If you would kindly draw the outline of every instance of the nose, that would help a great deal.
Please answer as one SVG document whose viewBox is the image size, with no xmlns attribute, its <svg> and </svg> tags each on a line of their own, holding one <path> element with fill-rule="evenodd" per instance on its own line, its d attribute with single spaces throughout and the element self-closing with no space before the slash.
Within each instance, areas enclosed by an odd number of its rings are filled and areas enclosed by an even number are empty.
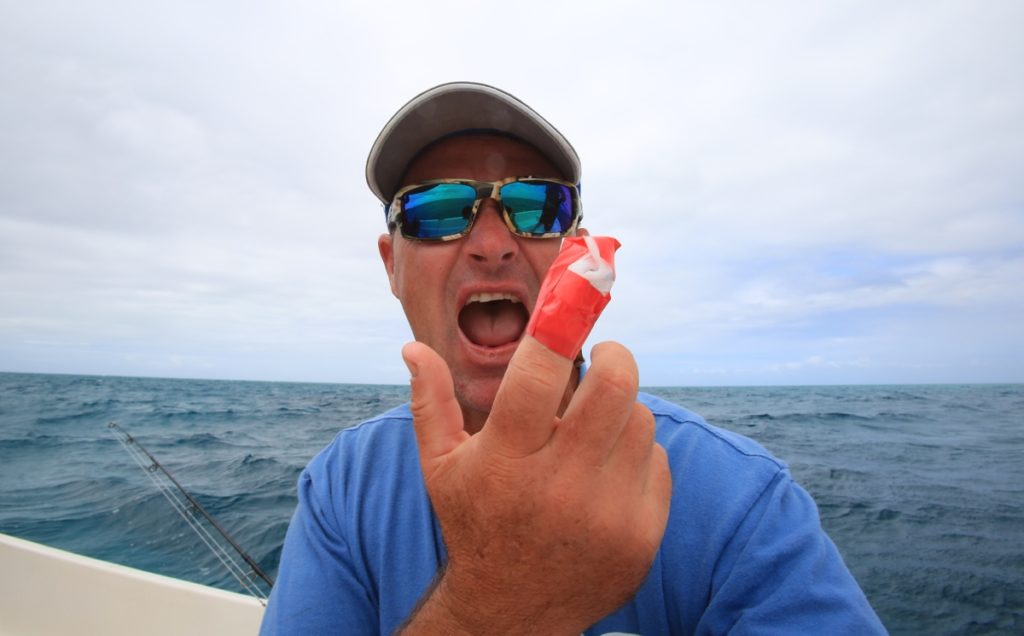
<svg viewBox="0 0 1024 636">
<path fill-rule="evenodd" d="M 472 260 L 481 264 L 494 265 L 499 265 L 512 260 L 518 252 L 519 246 L 515 236 L 510 232 L 501 215 L 500 204 L 493 199 L 486 199 L 481 202 L 472 230 L 466 240 L 466 250 Z"/>
</svg>

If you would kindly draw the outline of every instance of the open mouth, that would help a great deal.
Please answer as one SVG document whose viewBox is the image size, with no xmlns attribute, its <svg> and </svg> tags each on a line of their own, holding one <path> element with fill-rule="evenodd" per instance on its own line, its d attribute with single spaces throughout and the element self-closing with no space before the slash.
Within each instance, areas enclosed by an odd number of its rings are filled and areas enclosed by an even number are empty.
<svg viewBox="0 0 1024 636">
<path fill-rule="evenodd" d="M 525 329 L 529 316 L 528 312 L 520 298 L 510 293 L 499 292 L 497 293 L 475 293 L 471 295 L 459 313 L 458 322 L 460 329 L 470 342 L 482 347 L 498 347 L 518 341 Z"/>
</svg>

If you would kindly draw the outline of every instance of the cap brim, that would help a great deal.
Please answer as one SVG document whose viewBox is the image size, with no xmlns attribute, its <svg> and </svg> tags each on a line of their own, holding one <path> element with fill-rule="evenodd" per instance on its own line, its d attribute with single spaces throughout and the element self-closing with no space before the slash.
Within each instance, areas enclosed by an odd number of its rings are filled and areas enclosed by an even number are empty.
<svg viewBox="0 0 1024 636">
<path fill-rule="evenodd" d="M 565 137 L 553 126 L 527 105 L 512 95 L 489 85 L 469 82 L 454 82 L 440 85 L 425 91 L 408 102 L 387 123 L 372 146 L 366 163 L 366 178 L 371 191 L 384 203 L 390 202 L 400 185 L 399 181 L 413 158 L 428 145 L 448 135 L 469 130 L 490 130 L 512 135 L 532 145 L 560 170 L 563 178 L 574 183 L 579 183 L 581 169 L 578 155 Z"/>
</svg>

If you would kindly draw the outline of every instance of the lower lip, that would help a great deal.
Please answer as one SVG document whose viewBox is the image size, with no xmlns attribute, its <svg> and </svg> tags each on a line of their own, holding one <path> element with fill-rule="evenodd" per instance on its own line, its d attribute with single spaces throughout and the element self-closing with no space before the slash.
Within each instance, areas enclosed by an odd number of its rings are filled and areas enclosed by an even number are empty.
<svg viewBox="0 0 1024 636">
<path fill-rule="evenodd" d="M 458 334 L 471 362 L 484 366 L 506 366 L 517 348 L 522 338 L 522 334 L 517 340 L 495 347 L 482 346 L 472 342 L 461 330 L 457 328 Z"/>
</svg>

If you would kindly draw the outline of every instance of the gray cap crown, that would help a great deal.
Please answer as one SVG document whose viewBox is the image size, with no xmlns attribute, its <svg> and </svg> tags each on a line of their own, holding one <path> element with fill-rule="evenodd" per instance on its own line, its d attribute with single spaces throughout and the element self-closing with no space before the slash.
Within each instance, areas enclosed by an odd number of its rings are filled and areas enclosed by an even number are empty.
<svg viewBox="0 0 1024 636">
<path fill-rule="evenodd" d="M 553 163 L 568 181 L 579 184 L 581 174 L 580 159 L 570 143 L 559 131 L 536 112 L 513 95 L 486 84 L 467 82 L 453 82 L 436 86 L 416 96 L 402 107 L 387 123 L 372 146 L 366 163 L 366 178 L 371 191 L 385 204 L 389 203 L 398 189 L 400 179 L 411 161 L 426 146 L 448 135 L 469 130 L 496 131 L 514 136 L 532 145 Z"/>
</svg>

